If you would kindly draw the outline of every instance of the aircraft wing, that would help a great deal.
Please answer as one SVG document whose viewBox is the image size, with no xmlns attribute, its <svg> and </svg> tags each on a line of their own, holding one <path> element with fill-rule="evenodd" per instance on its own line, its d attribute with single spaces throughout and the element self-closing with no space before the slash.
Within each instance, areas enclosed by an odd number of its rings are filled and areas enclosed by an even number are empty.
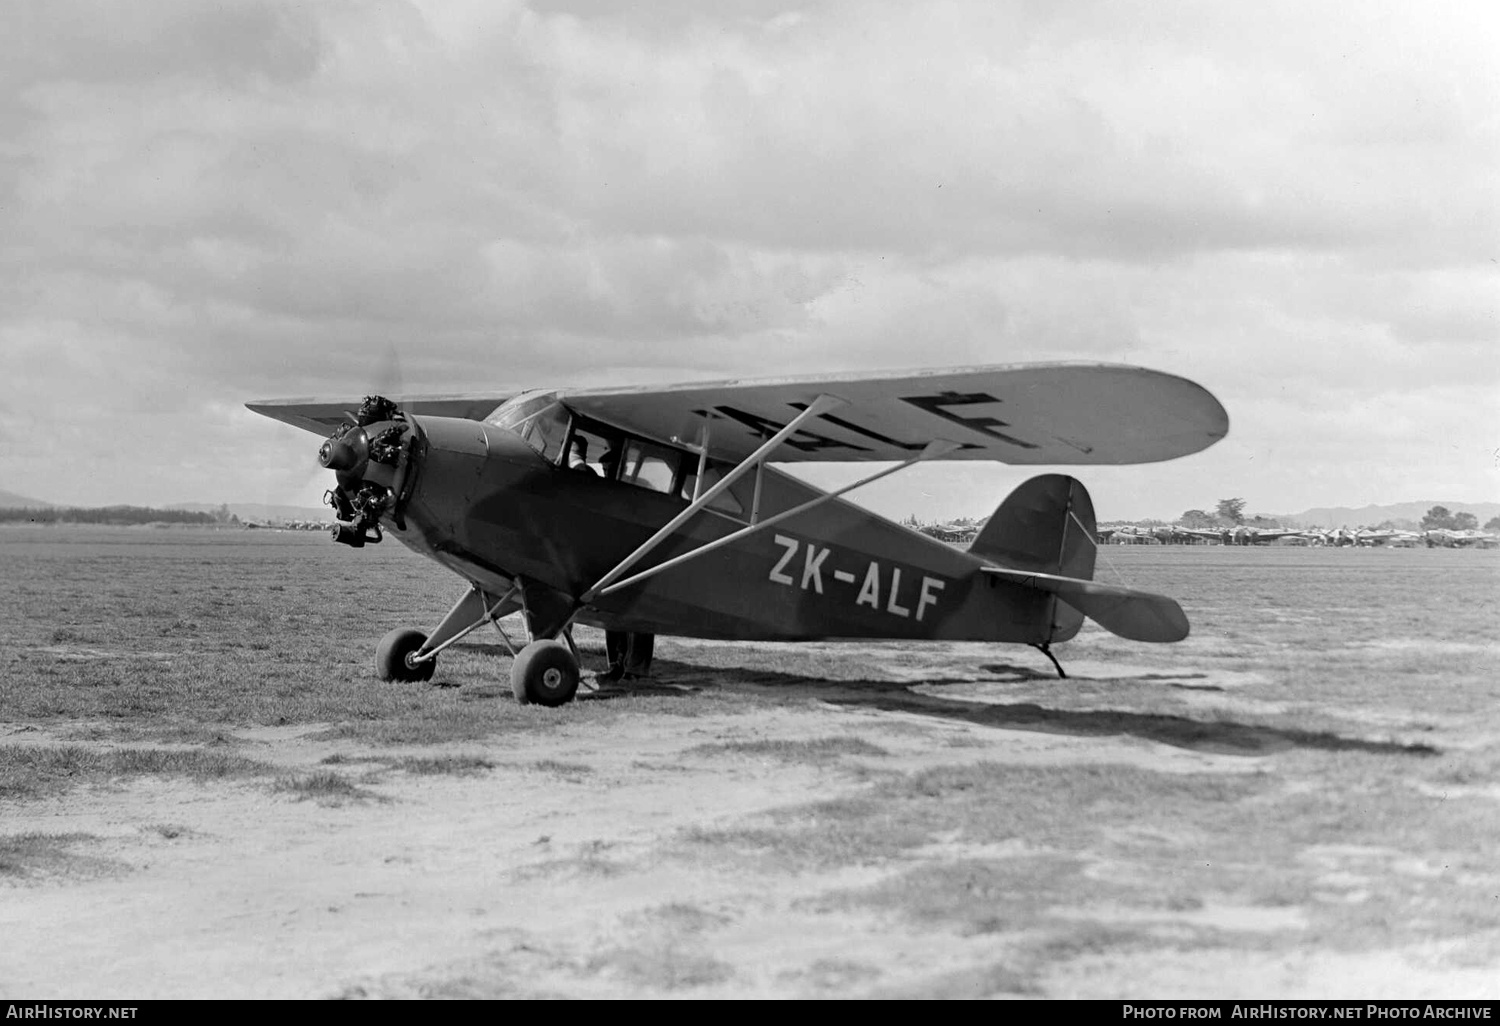
<svg viewBox="0 0 1500 1026">
<path fill-rule="evenodd" d="M 329 435 L 335 426 L 347 422 L 346 413 L 351 415 L 360 407 L 362 397 L 340 399 L 320 398 L 297 398 L 254 401 L 246 404 L 251 411 L 320 435 Z M 438 416 L 482 420 L 516 392 L 508 393 L 489 392 L 451 395 L 386 395 L 406 412 L 418 415 Z"/>
<path fill-rule="evenodd" d="M 1206 389 L 1181 377 L 1127 365 L 1056 363 L 978 367 L 914 372 L 682 384 L 654 387 L 563 389 L 557 394 L 572 411 L 666 443 L 695 444 L 704 414 L 711 416 L 710 456 L 733 462 L 745 457 L 821 394 L 835 395 L 848 403 L 813 420 L 769 457 L 774 462 L 901 461 L 915 455 L 936 439 L 959 445 L 940 459 L 1004 462 L 1021 465 L 1115 464 L 1157 462 L 1200 451 L 1228 433 L 1228 414 Z M 246 404 L 252 411 L 325 436 L 359 406 L 359 398 L 270 399 Z M 387 396 L 410 414 L 482 419 L 518 391 L 448 395 Z"/>
<path fill-rule="evenodd" d="M 695 443 L 704 413 L 712 417 L 710 456 L 727 460 L 742 459 L 816 398 L 825 393 L 847 400 L 847 404 L 810 422 L 769 458 L 776 462 L 902 461 L 937 439 L 958 443 L 959 448 L 939 458 L 1032 465 L 1145 463 L 1166 460 L 1202 450 L 1227 434 L 1229 418 L 1220 403 L 1203 387 L 1178 376 L 1125 365 L 1056 363 L 965 368 L 916 372 L 687 384 L 664 387 L 564 390 L 562 401 L 576 412 L 664 442 Z"/>
</svg>

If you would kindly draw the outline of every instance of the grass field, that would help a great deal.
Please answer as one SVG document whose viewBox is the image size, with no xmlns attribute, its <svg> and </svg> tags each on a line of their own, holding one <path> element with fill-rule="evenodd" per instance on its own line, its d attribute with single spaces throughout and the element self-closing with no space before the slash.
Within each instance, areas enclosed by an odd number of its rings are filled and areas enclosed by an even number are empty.
<svg viewBox="0 0 1500 1026">
<path fill-rule="evenodd" d="M 19 959 L 0 960 L 0 992 L 36 994 L 343 996 L 699 996 L 1500 997 L 1500 553 L 1482 551 L 1108 547 L 1096 574 L 1178 597 L 1194 624 L 1191 638 L 1171 647 L 1130 644 L 1091 627 L 1058 652 L 1070 680 L 1029 649 L 979 645 L 748 645 L 661 639 L 653 683 L 553 710 L 514 705 L 500 639 L 479 633 L 442 656 L 433 686 L 381 685 L 370 669 L 375 642 L 392 626 L 433 624 L 457 596 L 461 582 L 394 544 L 351 552 L 314 535 L 181 529 L 0 526 L 0 828 L 0 898 Z M 602 664 L 602 638 L 580 631 L 585 658 Z"/>
</svg>

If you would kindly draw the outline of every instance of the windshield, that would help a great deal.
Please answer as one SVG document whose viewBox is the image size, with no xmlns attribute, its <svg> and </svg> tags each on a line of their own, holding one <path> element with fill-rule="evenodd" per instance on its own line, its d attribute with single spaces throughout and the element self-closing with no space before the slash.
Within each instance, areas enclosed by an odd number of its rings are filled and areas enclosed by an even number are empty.
<svg viewBox="0 0 1500 1026">
<path fill-rule="evenodd" d="M 557 393 L 548 391 L 523 393 L 508 400 L 486 418 L 485 423 L 512 431 L 521 436 L 524 441 L 551 462 L 557 461 L 567 434 L 570 415 L 559 399 Z"/>
</svg>

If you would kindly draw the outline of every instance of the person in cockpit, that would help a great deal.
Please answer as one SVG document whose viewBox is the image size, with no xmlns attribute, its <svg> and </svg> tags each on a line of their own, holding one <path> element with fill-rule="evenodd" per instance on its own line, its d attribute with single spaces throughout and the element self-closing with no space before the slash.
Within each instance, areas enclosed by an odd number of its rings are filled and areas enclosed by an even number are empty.
<svg viewBox="0 0 1500 1026">
<path fill-rule="evenodd" d="M 587 439 L 580 437 L 574 437 L 570 444 L 568 463 L 569 469 L 580 470 L 592 474 L 596 473 L 587 463 Z"/>
<path fill-rule="evenodd" d="M 600 459 L 601 475 L 608 479 L 615 479 L 616 471 L 621 459 L 621 451 L 617 442 L 611 442 L 609 447 Z"/>
</svg>

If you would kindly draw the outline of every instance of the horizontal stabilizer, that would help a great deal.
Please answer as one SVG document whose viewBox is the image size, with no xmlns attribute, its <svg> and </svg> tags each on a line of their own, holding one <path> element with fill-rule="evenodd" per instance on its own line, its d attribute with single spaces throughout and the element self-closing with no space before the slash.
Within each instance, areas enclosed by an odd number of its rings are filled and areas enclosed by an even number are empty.
<svg viewBox="0 0 1500 1026">
<path fill-rule="evenodd" d="M 1043 573 L 986 566 L 984 572 L 1053 594 L 1115 634 L 1130 640 L 1148 642 L 1176 642 L 1189 634 L 1189 624 L 1185 614 L 1176 601 L 1161 595 L 1121 586 Z"/>
</svg>

